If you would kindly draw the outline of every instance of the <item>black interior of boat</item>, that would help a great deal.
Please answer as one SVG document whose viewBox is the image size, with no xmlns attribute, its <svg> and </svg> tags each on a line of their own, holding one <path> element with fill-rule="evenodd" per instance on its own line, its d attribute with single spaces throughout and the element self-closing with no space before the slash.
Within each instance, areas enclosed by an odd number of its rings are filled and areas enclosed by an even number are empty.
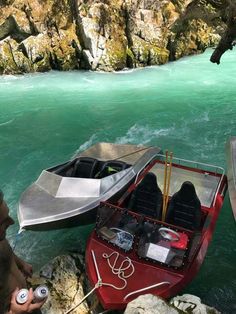
<svg viewBox="0 0 236 314">
<path fill-rule="evenodd" d="M 201 238 L 201 230 L 204 229 L 207 221 L 207 211 L 202 210 L 200 201 L 196 193 L 194 185 L 190 181 L 185 181 L 182 185 L 179 191 L 175 193 L 169 201 L 167 212 L 166 222 L 161 221 L 162 207 L 163 198 L 161 190 L 158 186 L 155 174 L 148 172 L 143 178 L 141 182 L 128 193 L 126 199 L 120 198 L 124 200 L 118 207 L 110 203 L 106 203 L 99 208 L 97 218 L 96 230 L 99 237 L 120 249 L 127 251 L 134 249 L 138 257 L 154 263 L 160 263 L 169 267 L 180 268 L 184 266 L 185 262 L 189 262 L 194 256 L 200 244 Z"/>
<path fill-rule="evenodd" d="M 201 204 L 199 199 L 196 193 L 194 185 L 189 181 L 185 181 L 182 185 L 179 191 L 174 194 L 171 199 L 169 203 L 166 220 L 168 223 L 182 227 L 191 230 L 200 230 L 202 212 L 201 211 Z"/>
<path fill-rule="evenodd" d="M 144 177 L 139 185 L 135 189 L 132 193 L 129 200 L 127 208 L 132 210 L 136 212 L 152 218 L 160 219 L 161 215 L 161 209 L 163 197 L 162 198 L 162 193 L 157 183 L 157 180 L 155 174 L 149 171 Z"/>
<path fill-rule="evenodd" d="M 187 229 L 196 231 L 201 229 L 205 221 L 206 215 L 202 210 L 200 201 L 196 193 L 194 185 L 189 181 L 185 181 L 178 192 L 173 195 L 168 202 L 168 207 L 166 219 L 167 223 Z M 127 208 L 136 213 L 152 218 L 160 220 L 162 215 L 163 197 L 162 192 L 159 187 L 157 182 L 156 175 L 149 171 L 143 178 L 141 182 L 133 189 L 120 206 L 123 208 Z"/>
<path fill-rule="evenodd" d="M 132 166 L 122 161 L 117 160 L 113 160 L 101 161 L 97 159 L 89 157 L 79 157 L 70 161 L 52 168 L 48 169 L 49 172 L 52 172 L 61 176 L 66 177 L 90 178 L 102 178 L 128 168 L 128 167 Z"/>
<path fill-rule="evenodd" d="M 70 176 L 73 177 L 92 178 L 95 176 L 96 170 L 98 165 L 98 161 L 96 159 L 87 157 L 82 157 L 77 159 L 72 169 Z"/>
</svg>

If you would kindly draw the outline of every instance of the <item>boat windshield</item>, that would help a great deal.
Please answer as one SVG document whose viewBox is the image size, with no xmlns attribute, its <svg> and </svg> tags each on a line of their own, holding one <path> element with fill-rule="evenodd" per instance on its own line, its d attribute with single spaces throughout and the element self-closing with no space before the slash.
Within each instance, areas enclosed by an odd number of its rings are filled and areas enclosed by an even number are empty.
<svg viewBox="0 0 236 314">
<path fill-rule="evenodd" d="M 126 251 L 132 250 L 134 242 L 134 238 L 138 224 L 137 218 L 131 214 L 126 211 L 121 211 L 117 208 L 103 205 L 98 210 L 96 229 L 98 236 L 104 238 L 102 239 Z"/>
<path fill-rule="evenodd" d="M 113 160 L 101 161 L 97 159 L 89 157 L 79 157 L 65 163 L 49 169 L 46 171 L 51 172 L 63 177 L 83 178 L 87 178 L 100 179 L 111 175 L 126 169 L 132 166 L 122 161 L 117 160 Z"/>
<path fill-rule="evenodd" d="M 183 266 L 185 258 L 188 252 L 189 246 L 190 235 L 185 232 L 174 229 L 170 227 L 166 227 L 160 224 L 149 222 L 151 221 L 144 221 L 140 229 L 140 233 L 138 241 L 137 249 L 137 253 L 139 257 L 154 262 L 158 262 L 162 264 L 176 268 Z"/>
<path fill-rule="evenodd" d="M 108 204 L 102 204 L 98 210 L 96 229 L 97 236 L 101 238 L 104 241 L 126 251 L 133 251 L 137 258 L 156 263 L 160 263 L 169 267 L 180 268 L 185 264 L 186 259 L 190 260 L 190 255 L 193 256 L 195 249 L 191 254 L 193 246 L 192 240 L 195 233 L 187 230 L 165 224 L 160 221 L 154 220 L 118 207 Z M 194 248 L 198 247 L 195 242 Z"/>
</svg>

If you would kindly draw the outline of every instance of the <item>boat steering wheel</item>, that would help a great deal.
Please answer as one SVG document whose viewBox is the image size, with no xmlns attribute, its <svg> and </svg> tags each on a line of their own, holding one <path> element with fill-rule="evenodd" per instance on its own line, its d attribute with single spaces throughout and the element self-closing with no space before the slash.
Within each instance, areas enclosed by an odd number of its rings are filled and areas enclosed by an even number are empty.
<svg viewBox="0 0 236 314">
<path fill-rule="evenodd" d="M 160 235 L 165 239 L 169 241 L 173 241 L 175 242 L 179 241 L 180 237 L 179 233 L 169 228 L 163 227 L 162 226 L 159 230 Z"/>
</svg>

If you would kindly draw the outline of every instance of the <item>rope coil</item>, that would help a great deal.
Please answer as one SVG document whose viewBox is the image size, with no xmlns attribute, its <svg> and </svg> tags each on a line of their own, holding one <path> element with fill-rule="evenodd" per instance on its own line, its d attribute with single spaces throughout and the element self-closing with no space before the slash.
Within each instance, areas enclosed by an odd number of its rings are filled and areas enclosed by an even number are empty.
<svg viewBox="0 0 236 314">
<path fill-rule="evenodd" d="M 135 271 L 134 266 L 130 258 L 126 257 L 121 263 L 119 267 L 117 269 L 116 267 L 119 257 L 119 253 L 114 251 L 109 255 L 105 253 L 104 252 L 102 256 L 107 260 L 109 267 L 110 267 L 113 274 L 118 276 L 118 278 L 122 280 L 124 283 L 125 284 L 121 287 L 118 287 L 110 283 L 102 283 L 102 285 L 108 286 L 112 287 L 117 290 L 122 290 L 127 286 L 127 282 L 126 278 L 128 278 L 133 275 L 134 271 Z M 114 254 L 115 258 L 112 266 L 111 262 L 111 258 Z M 125 271 L 129 269 L 131 266 L 131 272 L 127 274 L 125 274 Z M 127 266 L 124 265 L 127 263 Z"/>
</svg>

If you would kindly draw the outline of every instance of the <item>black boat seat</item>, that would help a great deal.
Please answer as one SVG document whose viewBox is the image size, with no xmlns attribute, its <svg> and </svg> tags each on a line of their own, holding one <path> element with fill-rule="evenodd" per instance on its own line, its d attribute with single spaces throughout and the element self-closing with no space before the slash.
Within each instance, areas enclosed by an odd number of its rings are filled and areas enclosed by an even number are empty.
<svg viewBox="0 0 236 314">
<path fill-rule="evenodd" d="M 70 177 L 74 167 L 74 165 L 76 161 L 75 159 L 72 160 L 64 164 L 48 169 L 49 172 L 52 172 L 61 176 L 68 177 Z"/>
<path fill-rule="evenodd" d="M 162 202 L 163 198 L 162 193 L 157 183 L 156 177 L 154 173 L 148 172 L 144 177 L 141 182 L 135 189 L 131 195 L 130 202 L 129 200 L 128 208 L 135 212 L 139 213 L 152 218 L 160 219 L 161 215 L 161 210 Z"/>
<path fill-rule="evenodd" d="M 196 193 L 194 185 L 189 181 L 185 181 L 182 185 L 179 191 L 174 194 L 171 199 L 168 208 L 166 221 L 171 224 L 185 228 L 191 230 L 199 230 L 201 223 L 201 204 L 199 199 Z"/>
<path fill-rule="evenodd" d="M 88 157 L 79 157 L 75 164 L 71 175 L 72 177 L 89 178 L 93 178 L 95 175 L 98 162 L 96 159 Z"/>
<path fill-rule="evenodd" d="M 116 160 L 107 160 L 109 161 L 105 161 L 100 170 L 96 176 L 98 178 L 102 178 L 115 173 L 123 170 L 129 167 L 130 165 L 122 161 Z"/>
</svg>

